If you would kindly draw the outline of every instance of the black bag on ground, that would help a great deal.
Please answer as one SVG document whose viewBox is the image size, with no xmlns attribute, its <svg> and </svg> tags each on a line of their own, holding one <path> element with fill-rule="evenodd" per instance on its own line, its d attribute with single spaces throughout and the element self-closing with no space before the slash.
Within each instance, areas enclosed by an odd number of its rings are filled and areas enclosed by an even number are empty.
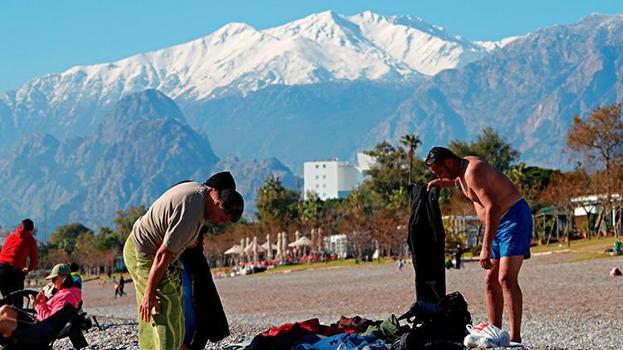
<svg viewBox="0 0 623 350">
<path fill-rule="evenodd" d="M 471 323 L 471 316 L 468 310 L 467 303 L 461 293 L 455 292 L 443 297 L 435 309 L 431 308 L 427 310 L 435 310 L 431 312 L 411 311 L 417 306 L 417 302 L 410 312 L 415 313 L 415 319 L 411 331 L 405 334 L 392 345 L 392 350 L 433 349 L 463 349 L 463 339 L 468 334 L 466 326 Z"/>
</svg>

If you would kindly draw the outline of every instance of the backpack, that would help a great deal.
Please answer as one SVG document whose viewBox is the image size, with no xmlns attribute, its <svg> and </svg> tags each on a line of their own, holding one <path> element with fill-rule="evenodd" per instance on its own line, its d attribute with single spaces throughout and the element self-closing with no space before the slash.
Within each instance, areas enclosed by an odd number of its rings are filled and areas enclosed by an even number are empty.
<svg viewBox="0 0 623 350">
<path fill-rule="evenodd" d="M 467 303 L 461 293 L 454 292 L 442 298 L 435 308 L 426 308 L 426 312 L 418 311 L 417 302 L 407 314 L 415 317 L 412 328 L 409 332 L 404 334 L 396 341 L 392 345 L 392 350 L 433 349 L 463 349 L 463 340 L 468 333 L 466 326 L 471 323 L 471 314 L 469 313 Z"/>
</svg>

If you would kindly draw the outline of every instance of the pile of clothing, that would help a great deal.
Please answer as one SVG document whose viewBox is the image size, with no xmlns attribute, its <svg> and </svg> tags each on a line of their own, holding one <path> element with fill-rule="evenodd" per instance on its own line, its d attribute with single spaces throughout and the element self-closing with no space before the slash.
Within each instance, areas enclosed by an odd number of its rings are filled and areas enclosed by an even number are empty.
<svg viewBox="0 0 623 350">
<path fill-rule="evenodd" d="M 321 325 L 318 319 L 311 319 L 303 322 L 289 323 L 276 327 L 271 328 L 253 338 L 247 349 L 252 350 L 275 350 L 279 349 L 306 350 L 324 350 L 335 349 L 346 350 L 355 349 L 384 350 L 391 349 L 391 345 L 403 335 L 411 330 L 409 326 L 401 326 L 395 314 L 382 321 L 373 321 L 357 316 L 350 318 L 341 315 L 339 322 L 329 325 Z"/>
<path fill-rule="evenodd" d="M 248 344 L 240 344 L 230 349 L 267 350 L 372 350 L 451 349 L 463 349 L 463 339 L 468 334 L 466 326 L 471 323 L 471 317 L 467 309 L 467 304 L 461 293 L 455 292 L 444 297 L 440 302 L 435 304 L 416 302 L 405 314 L 398 317 L 392 314 L 386 320 L 374 321 L 357 316 L 350 318 L 342 316 L 335 324 L 323 325 L 316 319 L 293 323 L 289 323 L 269 329 L 256 336 Z"/>
</svg>

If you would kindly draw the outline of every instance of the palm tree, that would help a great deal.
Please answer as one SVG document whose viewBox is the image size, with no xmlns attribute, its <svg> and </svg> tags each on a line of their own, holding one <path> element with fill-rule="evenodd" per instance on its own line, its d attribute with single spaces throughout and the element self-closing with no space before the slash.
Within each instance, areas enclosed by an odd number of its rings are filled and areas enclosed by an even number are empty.
<svg viewBox="0 0 623 350">
<path fill-rule="evenodd" d="M 421 143 L 421 141 L 417 135 L 413 134 L 406 134 L 400 138 L 400 143 L 408 147 L 409 172 L 409 183 L 412 183 L 412 170 L 414 153 L 417 148 Z"/>
</svg>

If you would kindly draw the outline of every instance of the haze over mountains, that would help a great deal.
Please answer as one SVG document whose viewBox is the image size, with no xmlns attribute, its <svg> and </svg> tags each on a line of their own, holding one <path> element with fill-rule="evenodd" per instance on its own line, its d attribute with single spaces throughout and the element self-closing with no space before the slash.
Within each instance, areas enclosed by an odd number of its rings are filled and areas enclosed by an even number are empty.
<svg viewBox="0 0 623 350">
<path fill-rule="evenodd" d="M 356 151 L 382 140 L 395 141 L 405 133 L 419 133 L 425 148 L 454 139 L 471 139 L 483 128 L 491 125 L 523 152 L 522 160 L 534 164 L 557 167 L 567 163 L 560 153 L 564 146 L 564 137 L 573 114 L 588 112 L 597 106 L 622 101 L 623 16 L 591 15 L 572 25 L 557 26 L 497 42 L 477 42 L 454 36 L 417 18 L 402 16 L 381 16 L 368 11 L 351 17 L 325 11 L 272 29 L 258 30 L 246 24 L 233 23 L 195 41 L 109 63 L 81 66 L 36 78 L 16 90 L 0 93 L 0 197 L 0 224 L 24 216 L 42 217 L 44 193 L 49 218 L 58 215 L 99 225 L 110 222 L 115 209 L 148 202 L 173 183 L 183 178 L 203 179 L 210 171 L 222 168 L 238 169 L 240 181 L 247 184 L 245 197 L 251 198 L 266 175 L 276 172 L 287 178 L 288 185 L 294 186 L 294 177 L 284 164 L 299 173 L 305 160 L 338 157 L 350 160 Z"/>
</svg>

